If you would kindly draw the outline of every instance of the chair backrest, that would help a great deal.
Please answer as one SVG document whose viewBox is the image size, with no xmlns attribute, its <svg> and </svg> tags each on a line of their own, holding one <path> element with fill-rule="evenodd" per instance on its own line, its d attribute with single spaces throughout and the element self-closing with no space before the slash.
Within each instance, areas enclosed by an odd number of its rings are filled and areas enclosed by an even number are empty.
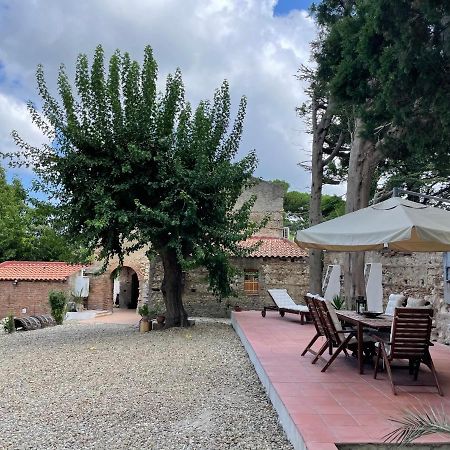
<svg viewBox="0 0 450 450">
<path fill-rule="evenodd" d="M 430 342 L 430 338 L 432 326 L 432 320 L 433 310 L 425 308 L 395 308 L 391 334 L 391 341 L 390 358 L 394 359 L 398 358 L 403 359 L 418 359 L 426 355 Z"/>
<path fill-rule="evenodd" d="M 337 331 L 343 330 L 336 315 L 336 317 L 339 324 L 338 328 L 336 326 L 329 308 L 328 303 L 325 299 L 314 298 L 314 304 L 316 308 L 326 335 L 334 344 L 339 345 L 341 342 L 341 337 Z M 340 330 L 337 329 L 340 328 Z"/>
<path fill-rule="evenodd" d="M 322 336 L 326 335 L 324 327 L 323 327 L 321 319 L 314 302 L 314 297 L 308 294 L 304 296 L 304 300 L 307 306 L 312 318 L 315 327 L 318 334 Z"/>
<path fill-rule="evenodd" d="M 277 306 L 279 307 L 277 308 L 284 308 L 288 309 L 293 306 L 297 306 L 296 304 L 293 300 L 288 293 L 286 289 L 269 289 L 268 292 Z"/>
</svg>

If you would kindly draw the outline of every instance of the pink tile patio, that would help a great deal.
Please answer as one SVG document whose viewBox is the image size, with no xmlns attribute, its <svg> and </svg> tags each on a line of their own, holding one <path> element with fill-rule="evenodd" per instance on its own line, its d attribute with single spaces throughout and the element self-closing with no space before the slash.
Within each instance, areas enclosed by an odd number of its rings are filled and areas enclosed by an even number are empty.
<svg viewBox="0 0 450 450">
<path fill-rule="evenodd" d="M 346 443 L 381 443 L 385 434 L 396 427 L 387 418 L 401 415 L 403 410 L 412 407 L 422 408 L 428 406 L 443 408 L 450 414 L 450 348 L 439 343 L 430 349 L 444 394 L 444 398 L 438 395 L 427 368 L 421 369 L 418 382 L 430 386 L 398 386 L 398 396 L 393 395 L 385 372 L 379 373 L 377 380 L 373 379 L 373 368 L 367 364 L 363 376 L 358 373 L 357 360 L 351 357 L 339 356 L 324 374 L 320 372 L 323 362 L 311 365 L 312 355 L 300 356 L 301 352 L 315 333 L 313 324 L 300 325 L 298 318 L 290 314 L 281 319 L 277 312 L 267 312 L 266 319 L 257 311 L 233 313 L 232 322 L 246 349 L 279 415 L 281 423 L 295 448 L 313 450 L 336 450 L 335 444 Z M 450 437 L 443 435 L 435 434 L 423 438 L 418 442 L 429 443 L 447 443 L 450 449 Z M 406 379 L 407 371 L 399 369 L 394 371 L 394 379 Z M 313 348 L 317 348 L 321 343 L 320 338 Z"/>
</svg>

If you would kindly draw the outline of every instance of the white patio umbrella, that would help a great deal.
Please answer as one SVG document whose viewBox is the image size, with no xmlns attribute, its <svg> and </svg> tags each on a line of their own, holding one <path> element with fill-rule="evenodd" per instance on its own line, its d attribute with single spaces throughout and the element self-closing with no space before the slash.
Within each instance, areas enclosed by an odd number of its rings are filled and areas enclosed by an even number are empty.
<svg viewBox="0 0 450 450">
<path fill-rule="evenodd" d="M 382 202 L 306 229 L 298 231 L 295 239 L 298 245 L 304 248 L 313 248 L 334 251 L 355 251 L 378 250 L 385 248 L 401 251 L 424 252 L 450 251 L 450 212 L 445 210 L 406 200 L 398 197 L 394 197 Z"/>
</svg>

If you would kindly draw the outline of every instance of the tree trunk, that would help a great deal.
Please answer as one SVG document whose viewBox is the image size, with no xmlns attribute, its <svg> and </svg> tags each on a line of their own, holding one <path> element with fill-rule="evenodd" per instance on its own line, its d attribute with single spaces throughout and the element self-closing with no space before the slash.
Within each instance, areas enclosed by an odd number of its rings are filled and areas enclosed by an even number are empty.
<svg viewBox="0 0 450 450">
<path fill-rule="evenodd" d="M 382 157 L 381 151 L 377 149 L 374 143 L 361 136 L 365 125 L 358 117 L 355 121 L 355 129 L 352 139 L 349 166 L 347 186 L 346 213 L 350 213 L 368 206 L 370 195 L 370 191 L 375 171 Z M 357 296 L 365 295 L 364 264 L 364 252 L 352 252 L 347 254 L 344 260 L 344 286 L 345 294 L 348 303 L 347 306 L 353 308 L 356 295 Z"/>
<path fill-rule="evenodd" d="M 189 325 L 188 318 L 182 302 L 182 292 L 183 288 L 182 277 L 182 269 L 177 257 L 175 250 L 169 249 L 165 249 L 160 252 L 164 269 L 164 276 L 161 289 L 164 298 L 166 309 L 166 314 L 165 327 L 188 327 Z"/>
<path fill-rule="evenodd" d="M 314 137 L 312 147 L 311 178 L 311 192 L 309 212 L 309 227 L 318 224 L 322 221 L 321 207 L 321 203 L 323 179 L 323 164 L 322 160 L 323 152 L 323 144 L 317 135 L 317 130 L 314 130 Z M 309 289 L 309 293 L 322 295 L 323 258 L 323 251 L 312 248 L 309 252 L 309 272 L 310 278 Z"/>
</svg>

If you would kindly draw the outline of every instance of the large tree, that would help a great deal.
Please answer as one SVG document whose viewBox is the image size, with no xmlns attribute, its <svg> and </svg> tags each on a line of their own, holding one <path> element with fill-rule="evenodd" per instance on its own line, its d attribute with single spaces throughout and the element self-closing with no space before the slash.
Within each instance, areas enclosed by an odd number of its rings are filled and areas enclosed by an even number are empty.
<svg viewBox="0 0 450 450">
<path fill-rule="evenodd" d="M 311 172 L 311 194 L 309 200 L 309 222 L 310 226 L 316 225 L 322 222 L 322 190 L 324 184 L 339 184 L 347 173 L 349 132 L 342 126 L 348 119 L 345 108 L 339 108 L 330 93 L 327 82 L 320 78 L 316 70 L 301 66 L 297 77 L 308 84 L 305 90 L 309 100 L 298 108 L 298 113 L 306 122 L 312 137 L 311 163 L 302 163 L 301 165 Z M 323 262 L 323 251 L 312 248 L 309 253 L 310 280 L 309 287 L 309 292 L 322 294 Z M 321 46 L 321 40 L 312 44 L 313 55 Z"/>
<path fill-rule="evenodd" d="M 231 295 L 230 282 L 234 272 L 228 256 L 244 256 L 252 250 L 243 250 L 238 243 L 254 233 L 259 226 L 248 219 L 254 199 L 249 200 L 239 209 L 234 209 L 238 196 L 249 183 L 256 164 L 254 151 L 240 160 L 236 160 L 245 114 L 246 98 L 241 99 L 234 124 L 230 127 L 230 97 L 228 83 L 224 82 L 215 93 L 213 101 L 201 101 L 194 111 L 186 100 L 180 70 L 168 76 L 164 93 L 157 93 L 157 66 L 150 47 L 146 47 L 142 65 L 116 50 L 110 59 L 108 72 L 104 68 L 104 53 L 102 47 L 97 46 L 91 68 L 86 55 L 81 54 L 77 60 L 74 94 L 64 66 L 60 68 L 58 82 L 60 103 L 51 95 L 47 87 L 42 66 L 37 69 L 38 88 L 43 104 L 41 113 L 31 102 L 29 107 L 33 121 L 47 134 L 51 144 L 34 149 L 13 133 L 22 153 L 52 193 L 57 196 L 70 233 L 81 237 L 88 248 L 101 248 L 100 256 L 106 260 L 116 255 L 122 260 L 125 254 L 147 245 L 161 256 L 164 269 L 162 288 L 166 307 L 166 326 L 189 326 L 187 315 L 182 302 L 182 271 L 199 263 L 207 267 L 211 289 L 220 296 Z"/>
<path fill-rule="evenodd" d="M 395 176 L 408 188 L 406 168 L 414 167 L 416 173 L 422 171 L 421 184 L 416 184 L 421 190 L 434 183 L 442 195 L 449 191 L 448 164 L 449 151 L 447 143 L 450 137 L 449 92 L 449 38 L 448 27 L 450 12 L 450 4 L 431 0 L 324 0 L 314 8 L 315 16 L 326 35 L 316 56 L 319 75 L 329 88 L 330 93 L 337 103 L 351 108 L 354 116 L 347 188 L 347 213 L 366 206 L 381 173 Z M 360 274 L 352 277 L 353 283 L 347 286 L 346 293 L 351 296 L 363 293 L 362 257 L 353 254 L 346 273 Z"/>
<path fill-rule="evenodd" d="M 65 229 L 56 219 L 54 206 L 45 202 L 39 201 L 30 197 L 19 180 L 15 179 L 9 184 L 4 169 L 0 166 L 0 262 L 8 260 L 31 260 L 81 262 L 87 262 L 90 253 L 75 242 L 71 242 L 66 234 Z"/>
</svg>

